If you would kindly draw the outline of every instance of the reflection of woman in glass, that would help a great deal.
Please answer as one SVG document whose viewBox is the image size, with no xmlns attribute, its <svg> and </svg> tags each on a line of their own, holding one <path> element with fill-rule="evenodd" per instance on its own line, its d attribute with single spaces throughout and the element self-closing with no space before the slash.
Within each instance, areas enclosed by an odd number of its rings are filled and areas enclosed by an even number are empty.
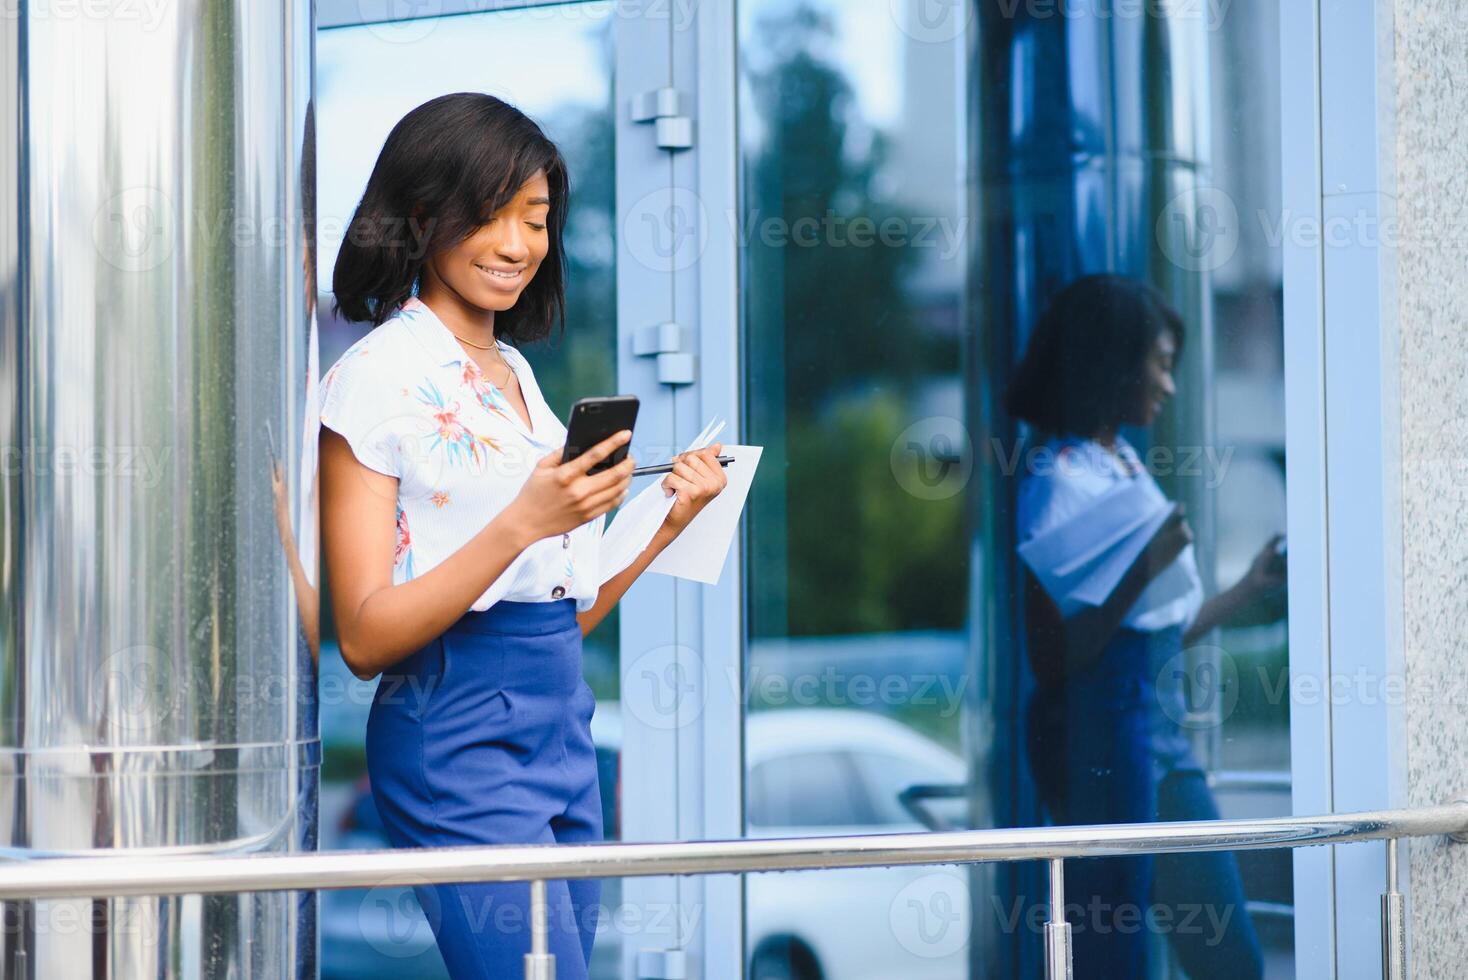
<svg viewBox="0 0 1468 980">
<path fill-rule="evenodd" d="M 1241 582 L 1204 602 L 1191 548 L 1192 534 L 1177 504 L 1099 606 L 1053 597 L 1030 570 L 1025 577 L 1027 648 L 1038 686 L 1028 710 L 1030 763 L 1040 795 L 1057 824 L 1078 824 L 1217 819 L 1217 807 L 1181 722 L 1187 715 L 1175 674 L 1183 647 L 1215 628 L 1235 621 L 1283 586 L 1283 560 L 1277 554 L 1278 539 L 1265 545 Z M 1183 320 L 1150 285 L 1116 276 L 1090 276 L 1062 289 L 1038 322 L 1009 394 L 1009 411 L 1032 427 L 1043 444 L 1032 448 L 1019 492 L 1017 522 L 1021 544 L 1060 529 L 1061 552 L 1072 535 L 1078 551 L 1106 539 L 1106 530 L 1081 517 L 1106 494 L 1134 489 L 1165 505 L 1160 490 L 1120 431 L 1123 426 L 1148 427 L 1175 392 L 1172 370 L 1183 340 Z M 1066 901 L 1072 908 L 1076 977 L 1115 980 L 1148 977 L 1149 936 L 1166 933 L 1189 977 L 1238 979 L 1261 976 L 1262 957 L 1232 853 L 1200 853 L 1069 861 L 1066 866 Z M 1193 929 L 1181 928 L 1191 909 Z"/>
</svg>

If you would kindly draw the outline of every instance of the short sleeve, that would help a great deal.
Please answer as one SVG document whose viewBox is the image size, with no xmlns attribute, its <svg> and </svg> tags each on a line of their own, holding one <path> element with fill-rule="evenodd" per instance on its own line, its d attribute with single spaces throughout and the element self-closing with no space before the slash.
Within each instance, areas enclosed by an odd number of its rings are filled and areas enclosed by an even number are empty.
<svg viewBox="0 0 1468 980">
<path fill-rule="evenodd" d="M 1095 495 L 1077 481 L 1060 472 L 1030 473 L 1022 480 L 1018 494 L 1016 512 L 1019 541 L 1026 541 L 1059 525 L 1084 510 Z"/>
<path fill-rule="evenodd" d="M 322 380 L 319 398 L 321 424 L 345 437 L 357 459 L 371 469 L 389 476 L 402 477 L 401 467 L 396 448 L 395 418 L 396 408 L 389 379 L 382 377 L 372 359 L 374 355 L 371 348 L 359 343 L 342 355 Z"/>
</svg>

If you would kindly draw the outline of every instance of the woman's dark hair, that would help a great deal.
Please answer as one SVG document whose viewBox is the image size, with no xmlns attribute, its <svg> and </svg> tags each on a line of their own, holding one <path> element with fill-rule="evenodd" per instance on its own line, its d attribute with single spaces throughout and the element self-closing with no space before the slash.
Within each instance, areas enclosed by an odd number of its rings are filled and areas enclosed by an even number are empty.
<svg viewBox="0 0 1468 980">
<path fill-rule="evenodd" d="M 412 294 L 413 285 L 430 256 L 465 239 L 513 199 L 521 186 L 542 170 L 549 186 L 548 253 L 512 309 L 495 314 L 495 335 L 518 343 L 544 338 L 555 322 L 564 327 L 565 258 L 562 238 L 568 206 L 569 181 L 563 156 L 532 119 L 508 103 L 485 93 L 462 92 L 439 96 L 411 110 L 393 128 L 383 146 L 340 249 L 333 272 L 334 310 L 353 321 L 385 322 Z"/>
<path fill-rule="evenodd" d="M 1029 423 L 1042 434 L 1091 437 L 1107 427 L 1122 424 L 1144 383 L 1145 360 L 1162 331 L 1171 332 L 1180 352 L 1185 332 L 1182 318 L 1157 289 L 1139 280 L 1113 275 L 1091 275 L 1073 281 L 1053 297 L 1036 324 L 1006 396 L 1010 414 Z"/>
</svg>

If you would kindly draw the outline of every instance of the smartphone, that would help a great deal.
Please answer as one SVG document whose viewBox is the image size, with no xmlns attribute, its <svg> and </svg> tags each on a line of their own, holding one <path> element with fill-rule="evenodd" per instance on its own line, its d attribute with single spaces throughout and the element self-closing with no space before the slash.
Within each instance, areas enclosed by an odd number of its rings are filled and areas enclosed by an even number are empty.
<svg viewBox="0 0 1468 980">
<path fill-rule="evenodd" d="M 568 462 L 619 431 L 633 429 L 639 405 L 638 397 L 630 395 L 583 398 L 573 404 L 567 430 L 567 437 L 562 459 Z M 588 473 L 598 473 L 626 459 L 630 443 L 618 448 L 605 459 L 589 469 Z"/>
</svg>

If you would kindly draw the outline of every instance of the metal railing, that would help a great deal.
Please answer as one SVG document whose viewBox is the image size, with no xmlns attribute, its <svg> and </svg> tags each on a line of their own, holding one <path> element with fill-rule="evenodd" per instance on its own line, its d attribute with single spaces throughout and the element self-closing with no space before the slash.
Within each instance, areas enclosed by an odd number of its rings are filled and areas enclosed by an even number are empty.
<svg viewBox="0 0 1468 980">
<path fill-rule="evenodd" d="M 525 980 L 554 980 L 555 958 L 548 951 L 546 880 L 1044 860 L 1049 866 L 1050 904 L 1045 936 L 1047 980 L 1067 980 L 1071 975 L 1071 927 L 1064 919 L 1064 860 L 1199 851 L 1259 850 L 1388 840 L 1386 889 L 1382 897 L 1383 975 L 1386 980 L 1406 980 L 1405 903 L 1396 886 L 1399 839 L 1442 835 L 1468 842 L 1468 800 L 1432 807 L 1309 817 L 907 833 L 892 834 L 657 843 L 608 843 L 486 846 L 307 853 L 130 858 L 126 851 L 95 857 L 40 858 L 0 861 L 0 901 L 359 888 L 392 883 L 410 885 L 504 881 L 531 882 L 532 946 L 525 959 Z"/>
</svg>

